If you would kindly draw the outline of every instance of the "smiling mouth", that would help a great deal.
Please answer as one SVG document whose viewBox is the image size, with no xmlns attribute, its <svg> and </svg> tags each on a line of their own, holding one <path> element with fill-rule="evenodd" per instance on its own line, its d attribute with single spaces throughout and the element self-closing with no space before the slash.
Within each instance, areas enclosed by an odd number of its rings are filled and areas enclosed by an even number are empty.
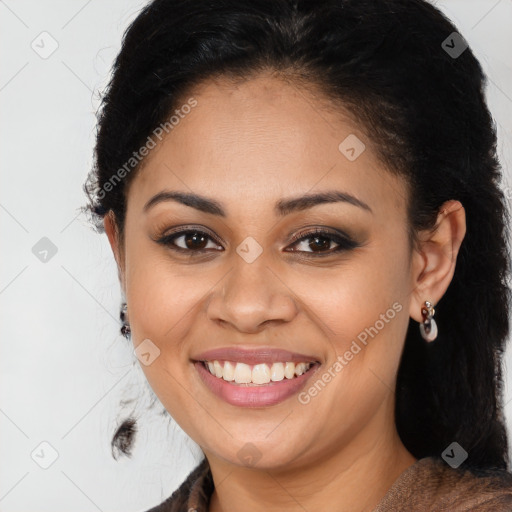
<svg viewBox="0 0 512 512">
<path fill-rule="evenodd" d="M 293 380 L 311 370 L 317 363 L 316 361 L 295 363 L 293 362 L 275 362 L 271 364 L 261 363 L 252 365 L 240 362 L 212 360 L 214 361 L 200 361 L 209 372 L 213 376 L 233 384 L 246 385 L 251 385 L 255 386 L 268 384 L 272 382 L 280 382 L 284 380 Z"/>
</svg>

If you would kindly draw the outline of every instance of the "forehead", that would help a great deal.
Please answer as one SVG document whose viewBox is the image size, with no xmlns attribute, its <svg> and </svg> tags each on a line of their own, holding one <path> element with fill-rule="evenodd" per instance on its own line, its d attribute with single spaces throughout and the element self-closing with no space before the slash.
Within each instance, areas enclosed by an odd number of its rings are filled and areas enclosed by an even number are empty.
<svg viewBox="0 0 512 512">
<path fill-rule="evenodd" d="M 267 198 L 278 198 L 335 188 L 345 190 L 367 202 L 379 203 L 387 199 L 395 209 L 403 207 L 405 190 L 401 179 L 386 171 L 374 152 L 372 142 L 346 111 L 334 107 L 320 92 L 299 87 L 274 77 L 262 76 L 236 83 L 219 78 L 207 81 L 194 88 L 185 98 L 193 97 L 198 104 L 186 114 L 181 116 L 179 121 L 148 156 L 130 188 L 138 202 L 163 189 L 191 191 L 206 195 L 213 195 L 224 204 L 243 198 L 247 208 Z M 351 145 L 356 151 L 346 154 Z"/>
</svg>

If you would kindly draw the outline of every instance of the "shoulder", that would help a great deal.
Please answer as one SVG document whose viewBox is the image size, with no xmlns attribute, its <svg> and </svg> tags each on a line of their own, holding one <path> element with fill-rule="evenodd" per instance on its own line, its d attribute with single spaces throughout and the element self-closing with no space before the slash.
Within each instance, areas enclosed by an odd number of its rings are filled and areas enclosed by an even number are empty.
<svg viewBox="0 0 512 512">
<path fill-rule="evenodd" d="M 190 472 L 186 479 L 177 490 L 174 491 L 170 497 L 160 504 L 145 512 L 180 512 L 193 509 L 199 512 L 206 511 L 210 496 L 213 491 L 213 482 L 209 465 L 206 458 L 205 458 Z"/>
<path fill-rule="evenodd" d="M 468 512 L 472 511 L 487 512 L 512 512 L 512 473 L 501 469 L 488 469 L 484 470 L 452 468 L 441 457 L 427 457 L 419 460 L 403 472 L 388 491 L 374 512 L 427 511 L 445 511 Z"/>
</svg>

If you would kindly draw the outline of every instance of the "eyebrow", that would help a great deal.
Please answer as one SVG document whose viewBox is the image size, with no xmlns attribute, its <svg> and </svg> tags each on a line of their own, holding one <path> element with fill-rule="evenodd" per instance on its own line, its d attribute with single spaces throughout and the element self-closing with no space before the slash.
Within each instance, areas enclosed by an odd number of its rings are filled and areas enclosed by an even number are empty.
<svg viewBox="0 0 512 512">
<path fill-rule="evenodd" d="M 294 212 L 302 211 L 313 207 L 317 205 L 340 202 L 347 203 L 368 211 L 373 214 L 373 212 L 369 205 L 349 193 L 333 190 L 335 191 L 329 191 L 280 200 L 276 203 L 274 209 L 277 216 L 284 216 Z M 221 203 L 215 200 L 193 193 L 187 193 L 175 191 L 168 191 L 164 190 L 153 196 L 144 206 L 143 211 L 146 212 L 154 206 L 160 203 L 168 201 L 173 201 L 193 208 L 202 212 L 226 218 L 227 216 L 226 212 Z"/>
</svg>

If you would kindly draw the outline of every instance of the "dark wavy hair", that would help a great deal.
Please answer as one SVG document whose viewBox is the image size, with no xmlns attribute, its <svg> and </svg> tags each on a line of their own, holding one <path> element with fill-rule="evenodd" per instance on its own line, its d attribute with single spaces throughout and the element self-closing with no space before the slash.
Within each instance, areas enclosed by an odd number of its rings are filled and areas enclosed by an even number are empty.
<svg viewBox="0 0 512 512">
<path fill-rule="evenodd" d="M 500 166 L 496 153 L 496 129 L 485 100 L 486 76 L 469 46 L 458 57 L 448 52 L 443 42 L 453 46 L 455 27 L 436 7 L 422 0 L 181 0 L 155 0 L 148 4 L 127 29 L 98 113 L 98 126 L 94 166 L 84 187 L 89 199 L 87 207 L 98 227 L 105 214 L 112 211 L 122 238 L 125 215 L 127 187 L 140 167 L 140 163 L 116 186 L 104 187 L 148 137 L 200 83 L 217 76 L 239 82 L 267 72 L 298 86 L 313 85 L 360 124 L 387 170 L 403 178 L 409 186 L 407 205 L 409 231 L 413 242 L 418 231 L 434 227 L 441 204 L 450 199 L 460 200 L 466 211 L 467 232 L 459 251 L 454 278 L 435 309 L 439 332 L 436 343 L 423 342 L 416 322 L 410 319 L 397 377 L 395 418 L 398 432 L 406 448 L 417 458 L 440 454 L 455 440 L 470 454 L 462 466 L 476 470 L 508 467 L 508 441 L 502 408 L 503 382 L 501 362 L 509 329 L 510 291 L 507 282 L 511 257 L 506 235 L 510 220 L 500 182 Z M 125 420 L 111 441 L 126 454 L 133 440 L 131 419 Z"/>
</svg>

